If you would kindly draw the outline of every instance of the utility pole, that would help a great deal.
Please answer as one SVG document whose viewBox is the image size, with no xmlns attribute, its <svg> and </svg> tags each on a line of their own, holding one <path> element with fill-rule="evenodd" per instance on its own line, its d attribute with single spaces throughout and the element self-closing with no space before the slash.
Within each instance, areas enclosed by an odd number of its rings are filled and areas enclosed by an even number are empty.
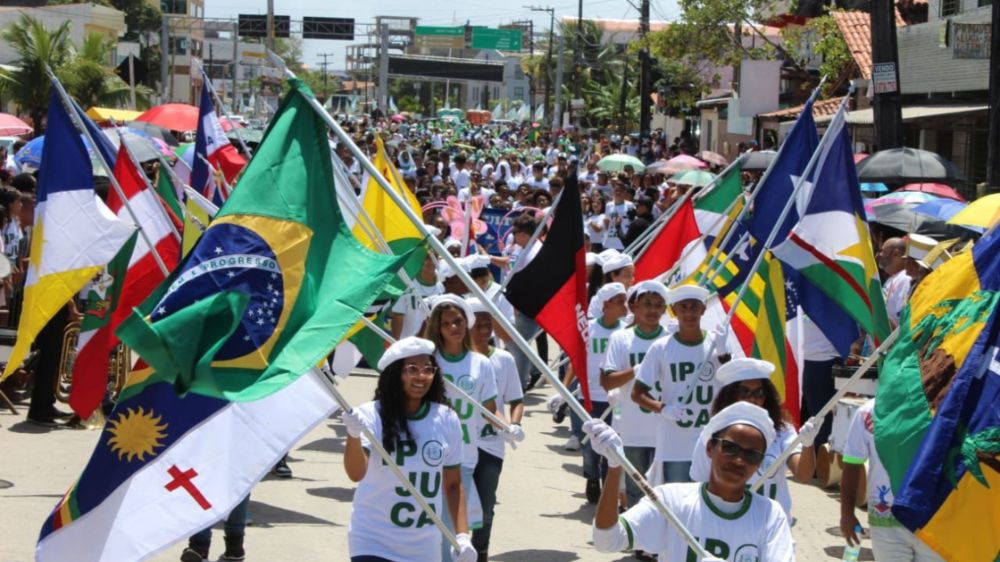
<svg viewBox="0 0 1000 562">
<path fill-rule="evenodd" d="M 577 22 L 574 45 L 574 67 L 573 71 L 574 93 L 574 99 L 582 99 L 582 76 L 584 44 L 584 36 L 582 27 L 583 23 L 583 0 L 578 0 L 578 7 Z M 572 117 L 572 108 L 570 112 Z"/>
<path fill-rule="evenodd" d="M 894 0 L 872 0 L 870 17 L 873 67 L 873 78 L 876 88 L 873 101 L 874 127 L 874 135 L 878 150 L 884 150 L 903 146 L 901 108 L 899 86 L 899 69 Z M 890 70 L 894 77 L 896 89 L 880 93 L 877 90 L 879 84 L 878 77 L 880 67 Z"/>
<path fill-rule="evenodd" d="M 388 24 L 383 23 L 380 31 L 381 41 L 380 39 L 379 76 L 379 93 L 378 100 L 379 108 L 384 115 L 388 116 L 388 93 L 389 55 L 388 51 L 389 43 L 389 29 Z"/>
<path fill-rule="evenodd" d="M 274 0 L 267 0 L 267 18 L 266 22 L 267 26 L 267 48 L 272 51 L 275 51 L 275 30 L 274 7 Z"/>
<path fill-rule="evenodd" d="M 619 133 L 622 137 L 623 142 L 626 134 L 627 134 L 626 127 L 627 120 L 626 115 L 628 88 L 628 65 L 627 63 L 623 65 L 622 83 L 620 92 L 619 115 Z"/>
<path fill-rule="evenodd" d="M 165 103 L 169 101 L 168 92 L 168 58 L 170 50 L 169 29 L 169 16 L 164 14 L 162 20 L 160 42 L 160 71 L 161 103 Z"/>
<path fill-rule="evenodd" d="M 239 53 L 238 22 L 233 21 L 232 44 L 233 51 L 231 72 L 232 96 L 234 112 L 241 113 L 243 105 L 242 100 L 238 101 L 237 76 L 239 65 Z"/>
<path fill-rule="evenodd" d="M 987 187 L 993 191 L 1000 191 L 1000 7 L 995 0 L 992 6 L 991 47 L 989 85 L 989 118 L 987 168 Z"/>
<path fill-rule="evenodd" d="M 334 56 L 336 53 L 321 53 L 317 56 L 323 57 L 323 61 L 320 65 L 322 69 L 323 75 L 323 92 L 325 97 L 329 97 L 328 90 L 328 57 Z"/>
<path fill-rule="evenodd" d="M 561 33 L 560 36 L 556 72 L 556 82 L 554 108 L 551 125 L 551 131 L 554 132 L 561 126 L 562 118 L 562 102 L 563 66 L 565 43 L 565 39 Z"/>
<path fill-rule="evenodd" d="M 645 40 L 649 31 L 650 7 L 650 0 L 641 0 L 640 21 L 640 35 L 643 45 L 639 52 L 640 71 L 639 80 L 639 94 L 640 112 L 639 121 L 640 145 L 649 138 L 651 116 L 650 111 L 650 102 L 652 86 L 651 81 L 650 55 Z"/>
<path fill-rule="evenodd" d="M 554 37 L 554 9 L 550 7 L 530 6 L 523 6 L 535 12 L 547 12 L 550 16 L 550 23 L 547 58 L 545 68 L 545 96 L 543 104 L 547 116 L 550 115 L 549 110 L 549 100 L 551 93 L 552 85 L 551 74 L 550 70 L 552 61 Z"/>
</svg>

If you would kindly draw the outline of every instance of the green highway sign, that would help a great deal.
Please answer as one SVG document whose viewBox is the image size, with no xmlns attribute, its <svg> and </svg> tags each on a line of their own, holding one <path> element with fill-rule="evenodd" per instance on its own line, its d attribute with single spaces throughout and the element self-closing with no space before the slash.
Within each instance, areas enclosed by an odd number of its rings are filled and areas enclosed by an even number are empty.
<svg viewBox="0 0 1000 562">
<path fill-rule="evenodd" d="M 415 35 L 440 36 L 464 36 L 465 31 L 463 26 L 450 27 L 446 26 L 416 26 L 415 31 Z"/>
<path fill-rule="evenodd" d="M 518 29 L 496 29 L 477 27 L 472 29 L 472 36 L 471 47 L 475 49 L 494 49 L 504 51 L 520 51 L 522 47 L 522 31 Z"/>
<path fill-rule="evenodd" d="M 415 30 L 415 41 L 417 46 L 421 48 L 437 48 L 460 49 L 465 47 L 465 28 L 461 26 L 447 27 L 449 26 L 417 26 Z"/>
</svg>

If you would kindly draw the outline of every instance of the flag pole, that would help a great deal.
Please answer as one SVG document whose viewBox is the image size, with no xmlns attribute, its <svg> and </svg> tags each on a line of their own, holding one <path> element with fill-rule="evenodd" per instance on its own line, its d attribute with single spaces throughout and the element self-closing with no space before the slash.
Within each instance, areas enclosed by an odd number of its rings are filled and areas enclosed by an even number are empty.
<svg viewBox="0 0 1000 562">
<path fill-rule="evenodd" d="M 372 449 L 382 458 L 384 467 L 386 466 L 392 471 L 409 494 L 430 518 L 442 533 L 445 539 L 456 549 L 461 548 L 454 533 L 446 526 L 437 513 L 427 502 L 423 496 L 403 472 L 392 457 L 385 449 L 379 439 L 374 436 L 367 426 L 362 426 L 362 431 Z M 317 369 L 312 370 L 321 376 L 317 377 L 324 383 L 333 398 L 344 411 L 348 412 L 353 410 L 351 405 L 337 388 L 337 384 L 333 375 L 325 369 Z"/>
<path fill-rule="evenodd" d="M 306 100 L 317 114 L 346 146 L 362 166 L 386 193 L 400 208 L 413 225 L 423 233 L 430 245 L 455 272 L 471 291 L 485 306 L 504 330 L 508 332 L 514 344 L 518 346 L 564 398 L 569 406 L 584 421 L 592 419 L 590 415 L 545 363 L 533 351 L 507 318 L 502 315 L 493 303 L 437 238 L 431 235 L 419 216 L 412 210 L 338 124 L 314 97 L 306 95 Z M 622 449 L 614 449 L 608 452 L 619 462 L 625 472 L 637 485 L 658 511 L 677 531 L 693 551 L 700 557 L 707 557 L 707 552 L 672 511 L 668 509 L 644 477 L 626 457 Z M 268 50 L 269 58 L 291 78 L 296 77 L 276 54 Z"/>
<path fill-rule="evenodd" d="M 124 148 L 132 165 L 143 179 L 145 187 L 153 195 L 157 202 L 158 206 L 164 214 L 170 226 L 171 232 L 177 241 L 181 241 L 181 235 L 177 229 L 170 215 L 167 211 L 165 204 L 160 197 L 152 185 L 149 179 L 146 175 L 131 148 L 127 145 L 123 131 L 115 124 L 114 126 L 115 130 L 119 136 L 120 142 Z"/>
<path fill-rule="evenodd" d="M 816 414 L 811 417 L 809 421 L 819 423 L 827 414 L 831 412 L 839 400 L 845 396 L 852 385 L 862 378 L 875 364 L 879 360 L 887 354 L 888 350 L 898 337 L 900 328 L 896 327 L 881 344 L 864 362 Z M 789 457 L 795 453 L 795 448 L 801 441 L 801 434 L 796 437 L 767 469 L 751 486 L 751 492 L 755 492 L 760 489 L 767 480 L 773 477 Z"/>
<path fill-rule="evenodd" d="M 707 238 L 709 233 L 719 226 L 719 222 L 724 222 L 729 219 L 729 215 L 742 197 L 742 192 L 737 198 L 733 200 L 725 210 L 712 224 L 706 232 L 702 232 L 694 244 L 689 244 L 684 252 L 671 268 L 666 272 L 658 276 L 657 279 L 662 282 L 669 280 L 682 265 L 683 263 L 700 244 Z M 735 224 L 735 218 L 732 223 Z"/>
<path fill-rule="evenodd" d="M 462 389 L 447 378 L 443 377 L 445 385 L 459 395 L 459 397 L 467 401 L 478 409 L 482 414 L 486 418 L 493 424 L 505 432 L 509 432 L 510 426 L 508 423 L 489 410 L 482 404 Z M 386 342 L 390 344 L 396 343 L 397 340 L 368 318 L 362 315 L 361 320 L 365 325 Z"/>
<path fill-rule="evenodd" d="M 62 102 L 65 110 L 70 117 L 74 125 L 94 148 L 95 153 L 104 167 L 108 170 L 110 183 L 126 209 L 143 239 L 149 248 L 154 259 L 164 276 L 169 276 L 170 272 L 162 258 L 143 227 L 113 173 L 113 168 L 104 158 L 103 154 L 97 148 L 97 143 L 88 130 L 81 122 L 73 104 L 69 102 L 68 96 L 61 83 L 48 66 L 46 66 L 46 71 Z"/>
<path fill-rule="evenodd" d="M 753 203 L 761 188 L 769 177 L 784 151 L 788 143 L 781 143 L 775 156 L 752 190 L 750 197 L 735 222 L 740 221 L 751 209 Z M 824 75 L 820 82 L 812 92 L 806 103 L 814 102 L 826 81 L 828 76 Z M 710 259 L 706 268 L 706 274 L 713 269 L 718 261 L 718 253 L 715 253 Z M 724 248 L 729 242 L 734 231 L 731 229 L 717 247 Z"/>
<path fill-rule="evenodd" d="M 796 197 L 815 167 L 826 146 L 823 141 L 830 142 L 826 138 L 833 127 L 829 127 L 812 155 L 803 173 L 796 181 L 791 194 L 773 228 L 761 248 L 746 278 L 742 284 L 721 326 L 725 328 L 730 324 L 742 300 L 750 286 L 754 276 L 762 264 L 776 237 L 781 226 L 796 203 Z M 695 382 L 703 373 L 708 366 L 711 358 L 717 347 L 719 338 L 712 338 L 705 360 L 701 364 L 692 378 L 688 393 L 688 399 L 695 390 Z M 841 101 L 833 119 L 843 118 L 845 107 L 854 91 L 855 87 L 852 83 L 847 94 Z"/>
<path fill-rule="evenodd" d="M 711 261 L 717 261 L 717 251 L 716 254 L 706 267 L 705 278 L 701 280 L 698 284 L 705 287 L 711 287 L 715 280 L 732 260 L 734 255 L 737 253 L 736 250 L 746 243 L 750 236 L 750 232 L 745 232 L 734 247 L 733 251 L 728 253 L 726 257 L 721 264 L 713 265 Z"/>
<path fill-rule="evenodd" d="M 225 178 L 224 173 L 220 168 L 218 169 L 209 162 L 205 156 L 197 153 L 193 155 L 200 159 L 208 168 L 213 176 L 213 181 L 215 181 L 215 174 L 218 172 L 221 180 L 216 187 L 221 191 L 223 195 L 227 198 L 231 195 L 231 190 L 227 190 L 228 185 Z"/>
<path fill-rule="evenodd" d="M 235 132 L 238 140 L 241 146 L 248 158 L 252 158 L 252 152 L 247 145 L 242 137 L 236 123 L 232 121 L 229 116 L 229 110 L 217 93 L 211 80 L 208 76 L 200 60 L 196 58 L 192 58 L 192 60 L 198 68 L 202 76 L 204 84 L 209 90 L 213 98 L 222 110 L 223 118 L 230 123 L 230 125 Z M 236 55 L 234 52 L 234 59 L 233 64 L 236 65 Z M 235 66 L 233 71 L 235 75 Z M 235 100 L 235 91 L 234 93 L 234 102 Z"/>
</svg>

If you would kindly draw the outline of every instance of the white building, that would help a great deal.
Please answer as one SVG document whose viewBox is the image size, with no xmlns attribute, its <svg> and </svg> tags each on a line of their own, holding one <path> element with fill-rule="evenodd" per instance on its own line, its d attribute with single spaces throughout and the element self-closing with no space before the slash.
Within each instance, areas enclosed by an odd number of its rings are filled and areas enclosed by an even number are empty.
<svg viewBox="0 0 1000 562">
<path fill-rule="evenodd" d="M 486 89 L 487 103 L 503 100 L 510 102 L 518 100 L 529 104 L 530 90 L 530 84 L 528 78 L 521 68 L 522 53 L 504 52 L 494 50 L 480 50 L 474 58 L 491 62 L 500 61 L 504 64 L 502 82 L 491 82 L 461 81 L 464 85 L 464 108 L 473 109 L 479 106 L 487 110 L 493 109 L 483 103 L 483 90 Z"/>
<path fill-rule="evenodd" d="M 69 37 L 72 43 L 77 46 L 82 45 L 84 38 L 91 33 L 97 33 L 115 41 L 126 32 L 124 13 L 112 8 L 95 4 L 68 4 L 64 5 L 39 7 L 0 7 L 0 29 L 7 29 L 21 18 L 22 12 L 41 22 L 49 29 L 54 30 L 67 21 L 71 22 Z M 10 45 L 0 40 L 0 64 L 10 65 L 16 62 L 18 55 Z"/>
</svg>

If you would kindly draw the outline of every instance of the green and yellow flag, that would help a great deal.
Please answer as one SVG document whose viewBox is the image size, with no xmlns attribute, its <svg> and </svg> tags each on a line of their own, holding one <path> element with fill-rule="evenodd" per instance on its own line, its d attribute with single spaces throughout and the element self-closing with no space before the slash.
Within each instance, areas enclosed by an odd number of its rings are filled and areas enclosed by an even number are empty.
<svg viewBox="0 0 1000 562">
<path fill-rule="evenodd" d="M 240 178 L 238 186 L 175 273 L 158 290 L 118 331 L 119 337 L 155 369 L 154 378 L 172 380 L 178 392 L 189 392 L 239 401 L 255 400 L 280 390 L 325 358 L 386 287 L 409 255 L 391 256 L 377 254 L 360 244 L 347 228 L 335 195 L 326 126 L 308 103 L 314 94 L 299 80 L 290 80 L 290 88 L 254 156 Z"/>
</svg>

